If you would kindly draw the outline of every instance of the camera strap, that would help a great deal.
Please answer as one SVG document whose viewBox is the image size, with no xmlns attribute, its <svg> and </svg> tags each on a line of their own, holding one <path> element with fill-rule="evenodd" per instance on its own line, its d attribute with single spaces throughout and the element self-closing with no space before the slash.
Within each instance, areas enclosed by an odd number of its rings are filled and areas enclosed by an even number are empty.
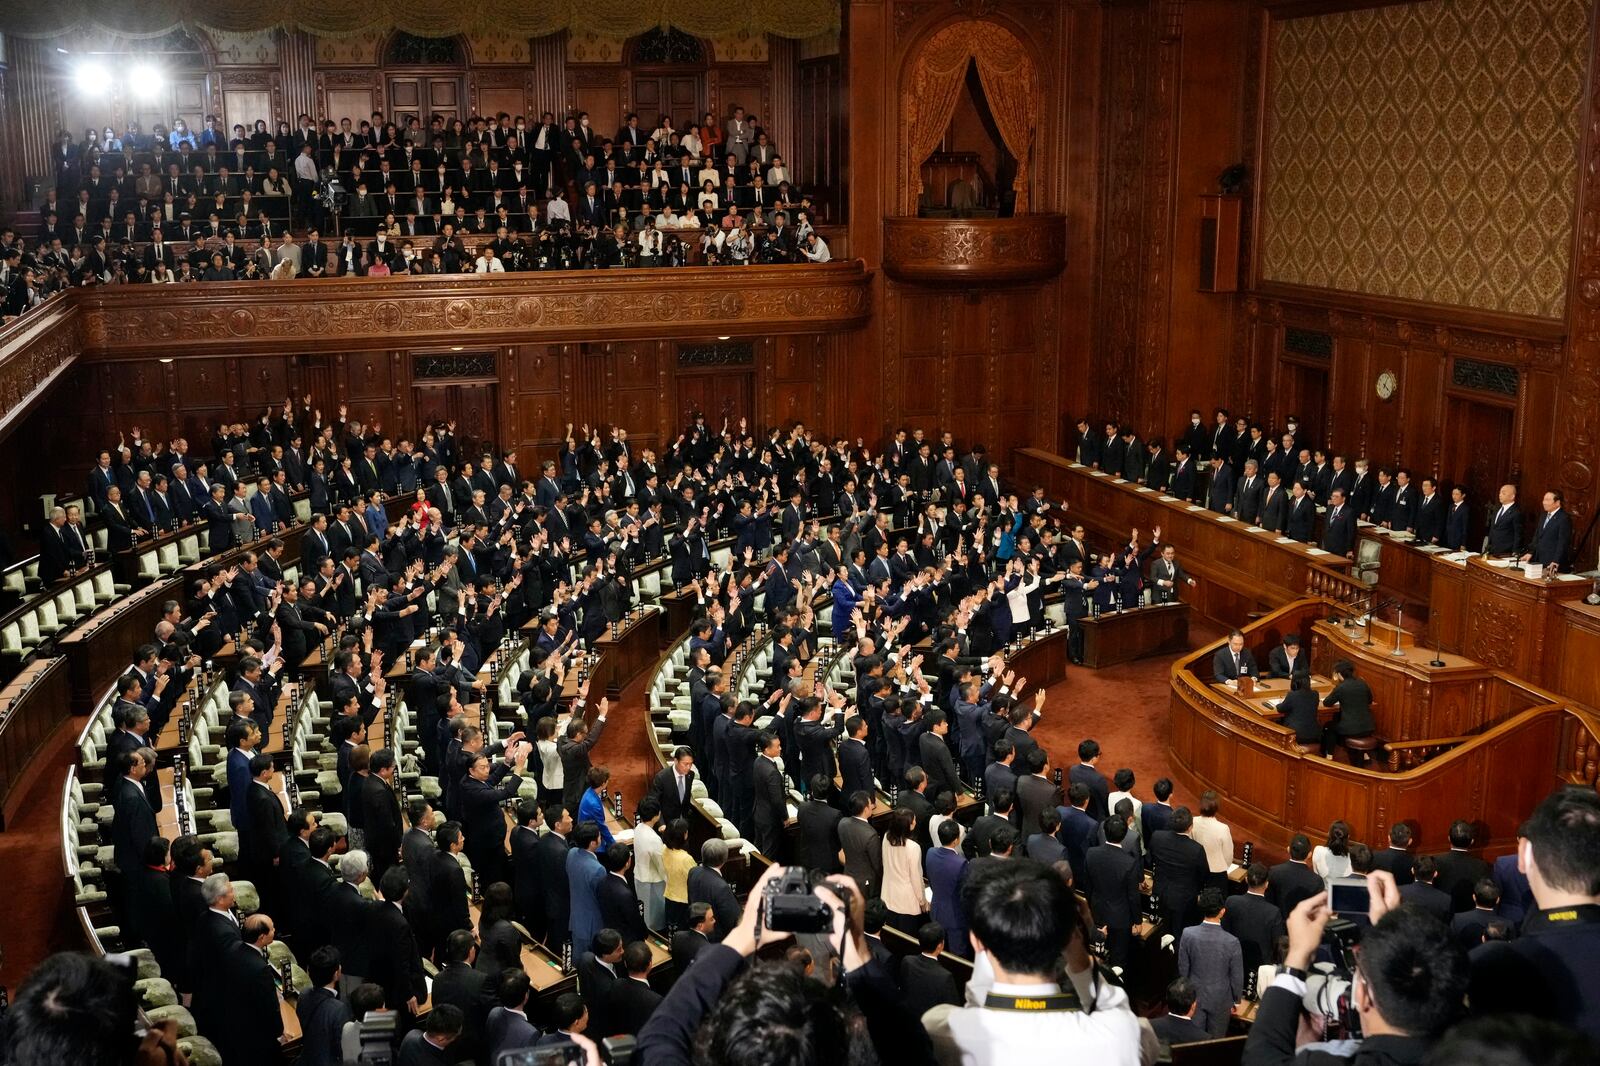
<svg viewBox="0 0 1600 1066">
<path fill-rule="evenodd" d="M 1082 1011 L 1081 1002 L 1075 990 L 1066 989 L 1054 994 L 1035 996 L 1014 996 L 991 992 L 986 995 L 983 1006 L 987 1009 L 1024 1012 Z"/>
</svg>

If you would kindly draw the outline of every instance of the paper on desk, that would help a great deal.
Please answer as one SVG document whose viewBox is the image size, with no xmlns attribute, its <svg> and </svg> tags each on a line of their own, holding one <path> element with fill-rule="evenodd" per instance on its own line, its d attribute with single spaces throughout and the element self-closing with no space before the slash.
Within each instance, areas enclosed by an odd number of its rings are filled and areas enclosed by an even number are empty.
<svg viewBox="0 0 1600 1066">
<path fill-rule="evenodd" d="M 1225 515 L 1221 515 L 1218 519 L 1219 522 L 1224 523 L 1236 523 L 1240 520 L 1231 516 Z"/>
<path fill-rule="evenodd" d="M 1330 553 L 1322 549 L 1314 547 L 1307 547 L 1307 553 L 1314 556 L 1324 556 L 1330 554 Z"/>
<path fill-rule="evenodd" d="M 1264 706 L 1270 709 L 1276 709 L 1281 701 L 1277 699 L 1268 699 L 1264 701 Z"/>
<path fill-rule="evenodd" d="M 1161 502 L 1179 502 L 1178 499 L 1169 495 L 1162 495 L 1158 497 Z"/>
<path fill-rule="evenodd" d="M 1576 582 L 1588 580 L 1584 575 L 1575 573 L 1564 573 L 1557 576 L 1557 580 L 1565 582 Z"/>
<path fill-rule="evenodd" d="M 1192 512 L 1201 511 L 1205 510 L 1205 508 L 1199 505 L 1192 504 L 1187 507 L 1188 511 Z"/>
<path fill-rule="evenodd" d="M 1078 469 L 1083 469 L 1083 464 L 1074 461 L 1069 463 L 1069 468 Z"/>
<path fill-rule="evenodd" d="M 1110 476 L 1107 472 L 1100 470 L 1091 470 L 1092 476 L 1101 477 L 1106 477 Z"/>
<path fill-rule="evenodd" d="M 1279 536 L 1275 541 L 1275 543 L 1282 544 L 1287 544 L 1294 543 L 1293 539 L 1286 536 Z"/>
<path fill-rule="evenodd" d="M 1418 550 L 1425 553 L 1434 554 L 1443 554 L 1448 550 L 1436 545 L 1418 545 Z"/>
<path fill-rule="evenodd" d="M 1147 486 L 1139 486 L 1136 491 L 1143 493 L 1150 493 L 1154 491 L 1154 490 Z"/>
<path fill-rule="evenodd" d="M 1252 525 L 1247 528 L 1246 532 L 1255 533 L 1263 533 L 1268 531 L 1261 527 Z"/>
<path fill-rule="evenodd" d="M 1113 478 L 1114 484 L 1125 484 L 1127 483 L 1126 479 L 1119 477 Z"/>
<path fill-rule="evenodd" d="M 1376 524 L 1369 521 L 1357 518 L 1357 528 L 1371 528 Z"/>
</svg>

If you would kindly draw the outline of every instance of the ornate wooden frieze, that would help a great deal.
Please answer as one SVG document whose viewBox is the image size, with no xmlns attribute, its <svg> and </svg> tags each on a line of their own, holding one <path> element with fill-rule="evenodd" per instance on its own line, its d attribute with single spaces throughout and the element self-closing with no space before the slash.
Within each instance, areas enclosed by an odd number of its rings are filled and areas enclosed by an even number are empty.
<svg viewBox="0 0 1600 1066">
<path fill-rule="evenodd" d="M 1040 280 L 1056 276 L 1065 266 L 1065 217 L 1058 214 L 1035 214 L 1002 219 L 949 219 L 885 218 L 884 268 L 896 280 L 924 283 L 988 284 Z"/>
<path fill-rule="evenodd" d="M 868 275 L 858 263 L 822 265 L 645 271 L 573 272 L 570 276 L 522 275 L 442 281 L 436 278 L 337 279 L 173 287 L 155 295 L 145 288 L 79 290 L 71 295 L 81 305 L 85 349 L 99 358 L 159 353 L 181 355 L 189 342 L 222 343 L 240 351 L 336 337 L 344 347 L 386 348 L 399 338 L 418 348 L 432 343 L 558 341 L 580 332 L 585 339 L 656 338 L 666 331 L 680 335 L 715 333 L 764 334 L 849 329 L 866 322 L 870 308 Z"/>
<path fill-rule="evenodd" d="M 677 358 L 679 367 L 747 366 L 755 363 L 755 345 L 749 342 L 734 342 L 683 346 L 679 348 Z"/>
<path fill-rule="evenodd" d="M 55 298 L 52 303 L 8 324 L 0 333 L 0 434 L 8 432 L 29 407 L 75 359 L 81 347 L 78 314 L 68 296 Z"/>
</svg>

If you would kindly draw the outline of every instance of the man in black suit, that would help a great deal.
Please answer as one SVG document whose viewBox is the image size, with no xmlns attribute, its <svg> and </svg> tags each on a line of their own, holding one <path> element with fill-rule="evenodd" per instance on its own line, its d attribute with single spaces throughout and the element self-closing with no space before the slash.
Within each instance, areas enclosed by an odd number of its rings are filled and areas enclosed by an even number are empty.
<svg viewBox="0 0 1600 1066">
<path fill-rule="evenodd" d="M 1340 488 L 1331 490 L 1325 524 L 1322 548 L 1332 554 L 1348 558 L 1353 558 L 1356 535 L 1356 513 L 1353 507 L 1347 505 L 1344 493 Z"/>
<path fill-rule="evenodd" d="M 1169 495 L 1184 501 L 1194 500 L 1198 483 L 1196 462 L 1190 449 L 1180 444 L 1176 449 L 1177 461 L 1172 473 L 1169 486 Z"/>
<path fill-rule="evenodd" d="M 1529 550 L 1520 557 L 1523 563 L 1533 562 L 1543 566 L 1567 567 L 1572 541 L 1571 517 L 1564 509 L 1564 495 L 1558 490 L 1552 490 L 1545 493 L 1542 499 L 1543 512 L 1534 531 L 1534 538 Z"/>
<path fill-rule="evenodd" d="M 1211 478 L 1208 489 L 1206 506 L 1212 511 L 1225 514 L 1232 511 L 1235 499 L 1234 492 L 1234 478 L 1232 470 L 1220 456 L 1213 456 L 1211 466 Z"/>
<path fill-rule="evenodd" d="M 923 768 L 928 778 L 927 793 L 936 798 L 942 793 L 947 792 L 957 798 L 963 791 L 953 757 L 946 739 L 950 729 L 949 719 L 945 712 L 936 708 L 927 712 L 922 720 L 927 729 L 917 737 L 917 750 L 918 762 Z"/>
<path fill-rule="evenodd" d="M 761 853 L 774 861 L 779 861 L 783 827 L 787 819 L 787 800 L 781 772 L 775 760 L 781 755 L 781 742 L 776 732 L 769 729 L 761 732 L 758 741 L 760 752 L 753 765 L 753 797 L 751 819 L 751 841 Z"/>
<path fill-rule="evenodd" d="M 1101 754 L 1100 746 L 1092 739 L 1084 739 L 1078 746 L 1079 763 L 1068 771 L 1068 784 L 1083 784 L 1089 791 L 1091 798 L 1086 812 L 1097 822 L 1102 821 L 1110 814 L 1108 801 L 1110 788 L 1108 780 L 1094 767 Z M 1018 761 L 1025 759 L 1023 753 L 1019 751 Z"/>
<path fill-rule="evenodd" d="M 1042 749 L 1035 748 L 1028 753 L 1024 768 L 1027 772 L 1017 778 L 1015 787 L 1017 820 L 1016 827 L 1024 840 L 1042 830 L 1041 818 L 1044 810 L 1056 811 L 1063 799 L 1061 791 L 1046 774 L 1047 758 Z M 1091 784 L 1091 810 L 1094 804 L 1094 789 Z M 1085 777 L 1080 770 L 1079 780 Z"/>
<path fill-rule="evenodd" d="M 1457 485 L 1451 488 L 1451 498 L 1447 513 L 1444 530 L 1440 545 L 1452 551 L 1465 550 L 1469 534 L 1470 512 L 1466 502 L 1466 492 L 1462 486 Z"/>
<path fill-rule="evenodd" d="M 832 782 L 818 773 L 810 781 L 808 799 L 798 807 L 795 863 L 809 871 L 818 870 L 830 875 L 841 871 L 839 824 L 842 816 L 840 811 L 822 798 L 827 796 Z"/>
<path fill-rule="evenodd" d="M 445 941 L 442 954 L 445 963 L 434 978 L 431 990 L 431 1002 L 434 1006 L 449 1004 L 461 1010 L 463 1017 L 462 1035 L 450 1048 L 450 1060 L 454 1062 L 469 1060 L 481 1061 L 486 1049 L 484 1042 L 484 1029 L 488 1014 L 498 1003 L 495 976 L 477 970 L 471 963 L 475 949 L 474 936 L 469 930 L 455 930 Z"/>
<path fill-rule="evenodd" d="M 1474 832 L 1471 824 L 1463 820 L 1455 820 L 1448 830 L 1450 850 L 1434 857 L 1438 874 L 1435 885 L 1450 895 L 1454 914 L 1470 910 L 1474 907 L 1474 892 L 1477 884 L 1492 875 L 1489 863 L 1467 850 L 1473 845 Z"/>
<path fill-rule="evenodd" d="M 589 1021 L 584 1030 L 599 1035 L 607 1031 L 608 1021 L 605 1014 L 609 993 L 619 978 L 624 951 L 624 939 L 616 929 L 602 928 L 594 937 L 590 948 L 577 955 L 576 968 L 579 993 L 589 1013 Z"/>
<path fill-rule="evenodd" d="M 1296 482 L 1291 491 L 1283 528 L 1286 536 L 1300 543 L 1309 543 L 1313 541 L 1317 511 L 1314 499 L 1304 483 Z"/>
<path fill-rule="evenodd" d="M 1261 498 L 1260 512 L 1255 523 L 1262 528 L 1280 533 L 1286 528 L 1289 505 L 1289 490 L 1284 487 L 1280 475 L 1274 470 L 1266 475 L 1266 486 Z"/>
<path fill-rule="evenodd" d="M 932 847 L 929 825 L 934 811 L 933 805 L 927 794 L 928 788 L 928 776 L 920 766 L 910 766 L 904 776 L 906 785 L 898 792 L 898 805 L 912 811 L 915 819 L 914 835 L 926 855 Z"/>
<path fill-rule="evenodd" d="M 1312 848 L 1309 838 L 1302 834 L 1296 834 L 1291 840 L 1288 860 L 1270 868 L 1266 897 L 1286 918 L 1300 902 L 1323 891 L 1324 885 L 1322 878 L 1306 864 Z"/>
<path fill-rule="evenodd" d="M 246 799 L 247 824 L 239 827 L 241 864 L 256 886 L 268 912 L 282 913 L 281 903 L 276 897 L 277 873 L 275 869 L 281 849 L 289 837 L 284 808 L 273 786 L 276 770 L 271 755 L 256 753 L 250 760 L 249 766 L 252 780 Z"/>
<path fill-rule="evenodd" d="M 1484 549 L 1487 554 L 1493 556 L 1513 556 L 1518 554 L 1522 539 L 1522 525 L 1520 512 L 1516 503 L 1517 490 L 1515 486 L 1507 484 L 1499 488 L 1498 505 L 1490 515 Z"/>
<path fill-rule="evenodd" d="M 545 807 L 543 813 L 548 831 L 540 837 L 536 846 L 537 862 L 540 873 L 540 894 L 547 936 L 546 945 L 559 953 L 562 944 L 568 937 L 570 922 L 570 884 L 566 873 L 566 854 L 570 847 L 568 839 L 573 827 L 573 814 L 563 803 L 555 802 Z"/>
<path fill-rule="evenodd" d="M 539 831 L 543 824 L 543 815 L 535 798 L 524 797 L 518 800 L 516 806 L 516 824 L 510 832 L 510 859 L 512 888 L 518 918 L 536 939 L 542 939 L 545 931 L 541 877 L 538 847 L 541 837 Z"/>
<path fill-rule="evenodd" d="M 1129 830 L 1126 820 L 1118 817 L 1109 817 L 1102 822 L 1106 842 L 1087 850 L 1084 862 L 1086 877 L 1085 891 L 1089 898 L 1095 923 L 1106 929 L 1107 960 L 1114 966 L 1127 967 L 1131 957 L 1134 933 L 1140 921 L 1141 912 L 1140 891 L 1143 873 L 1139 860 L 1122 846 Z"/>
<path fill-rule="evenodd" d="M 1229 633 L 1226 644 L 1217 650 L 1213 657 L 1213 679 L 1218 682 L 1235 681 L 1242 676 L 1248 676 L 1254 680 L 1259 680 L 1260 673 L 1251 651 L 1244 646 L 1245 640 L 1243 633 L 1237 629 Z"/>
<path fill-rule="evenodd" d="M 627 942 L 642 941 L 647 937 L 648 932 L 639 907 L 638 899 L 627 879 L 633 865 L 633 854 L 631 845 L 621 842 L 613 842 L 600 857 L 606 873 L 597 886 L 595 892 L 603 927 L 618 930 Z"/>
<path fill-rule="evenodd" d="M 694 770 L 694 752 L 689 746 L 679 746 L 673 750 L 671 763 L 658 772 L 653 781 L 651 793 L 659 801 L 664 825 L 680 817 L 685 817 L 692 804 L 693 788 L 696 777 Z"/>
<path fill-rule="evenodd" d="M 1240 520 L 1252 525 L 1256 524 L 1260 512 L 1263 494 L 1266 486 L 1254 460 L 1247 460 L 1238 484 L 1233 503 L 1232 515 Z"/>
<path fill-rule="evenodd" d="M 1339 660 L 1334 667 L 1336 686 L 1322 701 L 1323 707 L 1339 707 L 1339 712 L 1335 714 L 1324 729 L 1322 743 L 1323 755 L 1331 754 L 1336 743 L 1346 738 L 1372 735 L 1376 729 L 1376 722 L 1371 710 L 1372 696 L 1370 688 L 1365 681 L 1356 676 L 1354 664 L 1347 660 Z"/>
<path fill-rule="evenodd" d="M 400 807 L 393 785 L 396 769 L 396 758 L 392 749 L 384 748 L 372 753 L 369 762 L 369 773 L 360 783 L 360 802 L 366 848 L 373 877 L 382 886 L 387 870 L 399 861 L 402 830 Z M 358 779 L 352 778 L 352 788 Z"/>
<path fill-rule="evenodd" d="M 1374 852 L 1372 858 L 1373 870 L 1387 870 L 1393 875 L 1397 885 L 1403 887 L 1415 881 L 1415 860 L 1409 851 L 1413 838 L 1413 831 L 1407 823 L 1400 822 L 1390 826 L 1390 844 L 1386 849 Z"/>
<path fill-rule="evenodd" d="M 367 923 L 371 954 L 368 979 L 385 990 L 385 1005 L 389 1010 L 406 1012 L 406 1018 L 414 1018 L 420 1002 L 427 996 L 426 979 L 414 935 L 402 909 L 411 878 L 403 866 L 392 865 L 378 882 L 382 903 L 370 911 Z"/>
<path fill-rule="evenodd" d="M 1412 529 L 1419 545 L 1439 545 L 1444 538 L 1446 522 L 1446 502 L 1437 494 L 1437 482 L 1429 476 L 1421 480 L 1421 493 L 1416 503 Z"/>
<path fill-rule="evenodd" d="M 923 924 L 917 933 L 920 954 L 907 956 L 900 961 L 899 980 L 903 1004 L 912 1018 L 920 1018 L 927 1010 L 939 1005 L 959 1005 L 962 1000 L 961 988 L 954 976 L 938 959 L 945 947 L 946 931 L 938 922 L 930 921 Z"/>
<path fill-rule="evenodd" d="M 1277 938 L 1287 933 L 1285 916 L 1265 897 L 1271 873 L 1265 864 L 1254 861 L 1246 871 L 1246 893 L 1229 896 L 1222 922 L 1223 929 L 1240 940 L 1245 974 L 1251 974 L 1261 965 L 1275 961 Z"/>
<path fill-rule="evenodd" d="M 608 1033 L 594 1032 L 595 1036 L 637 1035 L 662 1001 L 662 995 L 650 987 L 649 980 L 652 958 L 649 945 L 641 940 L 628 943 L 623 951 L 622 960 L 625 975 L 614 982 L 606 995 L 604 1015 L 607 1021 Z"/>
<path fill-rule="evenodd" d="M 1496 911 L 1500 898 L 1499 888 L 1493 880 L 1487 877 L 1474 886 L 1472 897 L 1473 905 L 1469 910 L 1454 914 L 1451 920 L 1451 932 L 1464 951 L 1469 951 L 1484 942 L 1490 923 L 1499 919 Z"/>
<path fill-rule="evenodd" d="M 1431 856 L 1424 855 L 1416 857 L 1412 866 L 1415 878 L 1411 883 L 1400 886 L 1399 891 L 1402 902 L 1419 907 L 1448 925 L 1452 917 L 1450 895 L 1439 888 L 1434 884 L 1437 874 L 1437 865 Z"/>
<path fill-rule="evenodd" d="M 1193 982 L 1180 976 L 1170 983 L 1166 991 L 1167 1014 L 1151 1019 L 1151 1027 L 1159 1041 L 1168 1046 L 1200 1042 L 1212 1039 L 1210 1034 L 1192 1019 L 1197 1009 L 1198 991 Z"/>
<path fill-rule="evenodd" d="M 1188 807 L 1180 806 L 1174 810 L 1170 828 L 1152 834 L 1150 849 L 1153 865 L 1155 895 L 1160 899 L 1163 914 L 1174 937 L 1181 939 L 1182 931 L 1200 920 L 1197 897 L 1209 871 L 1205 848 L 1189 836 L 1194 821 Z"/>
<path fill-rule="evenodd" d="M 233 943 L 222 961 L 222 987 L 227 1003 L 227 1023 L 211 1035 L 227 1063 L 245 1066 L 270 1066 L 280 1061 L 278 1041 L 283 1029 L 274 969 L 268 960 L 267 951 L 275 936 L 272 920 L 266 914 L 252 914 L 241 922 L 243 941 Z"/>
<path fill-rule="evenodd" d="M 1290 678 L 1298 676 L 1309 677 L 1311 672 L 1310 656 L 1302 648 L 1300 639 L 1297 634 L 1287 634 L 1281 644 L 1269 653 L 1269 677 L 1274 678 Z"/>
<path fill-rule="evenodd" d="M 310 953 L 306 968 L 312 987 L 297 999 L 295 1008 L 302 1035 L 299 1062 L 304 1066 L 339 1066 L 343 1063 L 342 1034 L 344 1025 L 353 1020 L 351 1008 L 339 995 L 340 957 L 337 949 L 325 945 Z"/>
<path fill-rule="evenodd" d="M 709 902 L 715 915 L 715 925 L 710 936 L 714 942 L 720 942 L 725 935 L 736 927 L 742 913 L 742 909 L 731 887 L 720 872 L 727 858 L 728 846 L 723 840 L 714 838 L 706 840 L 701 849 L 701 864 L 689 871 L 687 887 L 690 905 L 696 902 Z"/>
<path fill-rule="evenodd" d="M 517 773 L 523 769 L 532 746 L 513 738 L 511 749 L 501 758 L 491 759 L 484 750 L 462 756 L 467 770 L 453 791 L 458 804 L 465 835 L 466 849 L 480 883 L 490 884 L 504 879 L 506 862 L 505 849 L 506 828 L 501 803 L 517 796 L 523 779 Z M 372 840 L 370 821 L 367 828 L 369 846 Z"/>
<path fill-rule="evenodd" d="M 113 772 L 118 780 L 112 792 L 113 818 L 111 829 L 114 862 L 124 875 L 130 874 L 143 864 L 147 844 L 158 832 L 156 816 L 147 798 L 143 784 L 146 774 L 154 774 L 153 766 L 136 750 L 125 750 L 112 757 Z"/>
<path fill-rule="evenodd" d="M 868 723 L 864 716 L 857 714 L 846 719 L 846 738 L 840 742 L 837 754 L 841 779 L 841 786 L 838 797 L 842 803 L 858 791 L 872 795 L 875 791 L 871 752 L 867 746 L 868 734 Z"/>
<path fill-rule="evenodd" d="M 704 947 L 711 943 L 709 935 L 715 921 L 714 914 L 709 903 L 699 902 L 689 905 L 688 925 L 674 933 L 671 942 L 671 957 L 675 973 L 681 975 Z"/>
</svg>

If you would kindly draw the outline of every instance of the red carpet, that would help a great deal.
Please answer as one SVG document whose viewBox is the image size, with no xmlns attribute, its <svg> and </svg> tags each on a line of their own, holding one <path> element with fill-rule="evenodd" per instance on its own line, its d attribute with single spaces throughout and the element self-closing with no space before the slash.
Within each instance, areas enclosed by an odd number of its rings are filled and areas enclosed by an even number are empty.
<svg viewBox="0 0 1600 1066">
<path fill-rule="evenodd" d="M 1170 699 L 1170 669 L 1180 654 L 1146 659 L 1100 670 L 1071 666 L 1066 679 L 1048 689 L 1043 715 L 1034 733 L 1049 755 L 1052 767 L 1068 768 L 1077 762 L 1077 744 L 1088 737 L 1098 741 L 1102 752 L 1097 768 L 1110 780 L 1118 768 L 1126 767 L 1135 771 L 1135 794 L 1142 799 L 1152 798 L 1151 787 L 1158 778 L 1168 775 L 1167 752 L 1168 711 Z M 1222 637 L 1223 631 L 1196 617 L 1191 622 L 1190 647 L 1198 647 Z M 1175 794 L 1174 803 L 1194 804 L 1196 797 Z"/>
</svg>

